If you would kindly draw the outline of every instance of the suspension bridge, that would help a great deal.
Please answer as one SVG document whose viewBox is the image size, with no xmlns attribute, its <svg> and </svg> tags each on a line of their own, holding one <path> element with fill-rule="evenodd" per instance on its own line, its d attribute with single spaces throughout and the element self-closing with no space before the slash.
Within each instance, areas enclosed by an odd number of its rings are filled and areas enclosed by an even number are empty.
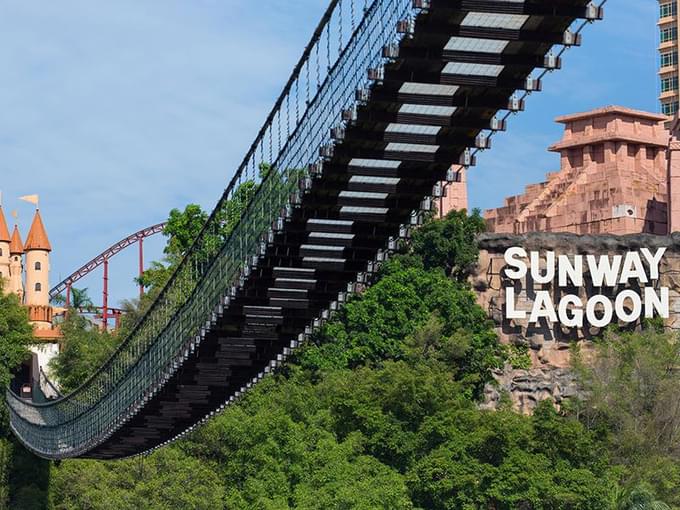
<svg viewBox="0 0 680 510">
<path fill-rule="evenodd" d="M 152 306 L 109 360 L 74 393 L 41 405 L 7 392 L 11 429 L 25 446 L 38 455 L 50 459 L 78 458 L 115 459 L 147 453 L 183 436 L 240 397 L 287 358 L 293 350 L 338 309 L 359 286 L 369 283 L 375 270 L 422 219 L 442 191 L 442 182 L 455 179 L 455 165 L 473 166 L 477 150 L 489 148 L 492 134 L 505 129 L 507 116 L 524 108 L 525 95 L 541 89 L 541 76 L 560 67 L 564 49 L 581 44 L 581 30 L 591 21 L 602 19 L 602 8 L 583 0 L 376 0 L 369 2 L 332 0 L 278 100 L 200 235 Z M 230 222 L 234 201 L 245 183 L 252 183 L 254 189 L 236 222 Z"/>
</svg>

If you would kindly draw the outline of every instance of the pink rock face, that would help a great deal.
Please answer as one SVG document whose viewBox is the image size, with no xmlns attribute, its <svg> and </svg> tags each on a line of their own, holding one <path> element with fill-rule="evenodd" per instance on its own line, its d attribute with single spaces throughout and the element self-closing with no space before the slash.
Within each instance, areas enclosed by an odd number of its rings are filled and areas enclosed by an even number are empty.
<svg viewBox="0 0 680 510">
<path fill-rule="evenodd" d="M 449 183 L 442 183 L 444 194 L 437 202 L 438 217 L 445 217 L 450 211 L 468 209 L 468 201 L 466 175 L 465 167 L 459 166 L 452 167 L 457 180 Z"/>
<path fill-rule="evenodd" d="M 485 217 L 490 232 L 519 234 L 536 231 L 593 234 L 605 233 L 616 234 L 649 233 L 664 235 L 668 233 L 669 178 L 674 174 L 672 168 L 669 176 L 667 160 L 670 133 L 664 128 L 665 116 L 614 106 L 610 106 L 583 113 L 564 116 L 555 120 L 565 126 L 563 139 L 548 149 L 561 154 L 561 169 L 557 172 L 549 173 L 545 182 L 527 186 L 524 194 L 507 198 L 503 207 L 485 211 Z M 680 182 L 680 152 L 677 153 L 677 178 Z M 677 224 L 680 228 L 680 199 L 678 200 Z M 680 185 L 675 192 L 680 194 Z"/>
<path fill-rule="evenodd" d="M 668 190 L 670 190 L 668 201 L 668 232 L 675 232 L 680 230 L 680 119 L 676 119 L 672 124 L 671 129 L 671 137 L 668 149 Z"/>
</svg>

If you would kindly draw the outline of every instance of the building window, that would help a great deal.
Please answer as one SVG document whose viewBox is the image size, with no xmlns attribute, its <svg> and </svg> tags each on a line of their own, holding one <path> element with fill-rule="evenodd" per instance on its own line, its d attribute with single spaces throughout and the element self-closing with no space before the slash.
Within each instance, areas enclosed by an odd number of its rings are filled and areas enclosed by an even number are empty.
<svg viewBox="0 0 680 510">
<path fill-rule="evenodd" d="M 663 114 L 669 116 L 673 115 L 678 112 L 679 106 L 679 102 L 677 101 L 672 101 L 670 102 L 665 102 L 661 104 L 661 109 Z"/>
<path fill-rule="evenodd" d="M 569 164 L 572 168 L 577 168 L 582 167 L 584 162 L 583 157 L 583 153 L 582 149 L 570 149 L 568 154 L 568 158 Z"/>
<path fill-rule="evenodd" d="M 677 65 L 678 61 L 678 51 L 670 51 L 668 52 L 661 53 L 660 58 L 660 67 L 662 68 L 669 67 Z"/>
<path fill-rule="evenodd" d="M 41 262 L 37 261 L 36 260 L 34 267 L 36 271 L 40 271 L 41 269 Z"/>
<path fill-rule="evenodd" d="M 599 144 L 592 147 L 591 152 L 591 157 L 593 162 L 599 164 L 604 163 L 605 159 L 605 152 L 603 144 Z"/>
<path fill-rule="evenodd" d="M 664 18 L 676 16 L 677 10 L 676 2 L 674 1 L 668 3 L 664 3 L 660 5 L 660 18 Z"/>
<path fill-rule="evenodd" d="M 0 249 L 0 257 L 4 256 L 3 255 L 3 251 L 1 247 Z"/>
<path fill-rule="evenodd" d="M 41 292 L 42 288 L 41 283 L 36 283 L 35 286 L 35 291 L 37 292 Z"/>
<path fill-rule="evenodd" d="M 671 75 L 661 79 L 661 93 L 665 92 L 678 90 L 678 75 Z"/>
<path fill-rule="evenodd" d="M 673 41 L 677 39 L 677 26 L 673 26 L 669 27 L 665 27 L 661 29 L 660 34 L 660 42 L 663 43 L 670 41 Z"/>
</svg>

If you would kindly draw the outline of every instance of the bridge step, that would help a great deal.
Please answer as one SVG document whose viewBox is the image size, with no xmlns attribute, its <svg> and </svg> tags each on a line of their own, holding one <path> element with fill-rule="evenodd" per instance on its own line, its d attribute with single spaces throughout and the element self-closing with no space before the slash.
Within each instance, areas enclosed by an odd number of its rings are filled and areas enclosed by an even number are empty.
<svg viewBox="0 0 680 510">
<path fill-rule="evenodd" d="M 390 209 L 382 207 L 355 207 L 345 206 L 340 209 L 340 217 L 344 219 L 351 219 L 355 221 L 376 222 L 383 221 Z"/>
<path fill-rule="evenodd" d="M 309 306 L 309 300 L 305 299 L 276 298 L 271 298 L 270 303 L 280 306 L 284 308 L 297 309 L 307 309 Z"/>
<path fill-rule="evenodd" d="M 341 191 L 338 196 L 337 203 L 342 206 L 374 207 L 383 207 L 389 195 L 388 193 L 380 192 L 354 191 Z"/>
<path fill-rule="evenodd" d="M 270 288 L 267 293 L 270 298 L 297 299 L 306 299 L 308 295 L 308 289 L 281 288 L 275 287 L 277 288 Z"/>
<path fill-rule="evenodd" d="M 304 244 L 300 246 L 300 255 L 303 257 L 322 257 L 334 259 L 339 259 L 343 257 L 346 248 L 344 246 L 326 245 L 320 245 Z"/>
<path fill-rule="evenodd" d="M 323 233 L 350 234 L 353 232 L 353 222 L 348 220 L 326 219 L 308 219 L 306 223 L 307 230 L 311 232 Z"/>
<path fill-rule="evenodd" d="M 265 316 L 269 317 L 274 316 L 280 316 L 282 311 L 280 307 L 254 306 L 243 306 L 243 313 L 247 316 Z"/>
<path fill-rule="evenodd" d="M 312 279 L 315 274 L 315 270 L 312 268 L 286 267 L 274 267 L 273 274 L 275 278 L 299 278 Z"/>
<path fill-rule="evenodd" d="M 326 271 L 335 270 L 340 271 L 345 268 L 346 260 L 337 258 L 311 257 L 304 257 L 302 260 L 302 264 L 304 268 L 317 269 L 328 270 Z"/>
<path fill-rule="evenodd" d="M 357 237 L 355 234 L 337 233 L 315 232 L 311 232 L 307 239 L 309 244 L 328 246 L 340 246 L 347 247 L 352 246 L 353 242 Z"/>
<path fill-rule="evenodd" d="M 284 319 L 283 316 L 272 317 L 258 316 L 246 316 L 245 324 L 248 326 L 268 326 L 270 327 L 280 325 L 284 323 Z"/>
</svg>

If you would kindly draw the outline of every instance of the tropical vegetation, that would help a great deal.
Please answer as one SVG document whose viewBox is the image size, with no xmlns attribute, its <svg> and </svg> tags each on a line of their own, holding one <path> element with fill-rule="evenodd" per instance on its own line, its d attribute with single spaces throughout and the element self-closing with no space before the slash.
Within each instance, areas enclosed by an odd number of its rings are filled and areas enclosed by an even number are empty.
<svg viewBox="0 0 680 510">
<path fill-rule="evenodd" d="M 478 213 L 453 212 L 442 220 L 433 220 L 415 233 L 409 247 L 385 264 L 373 285 L 352 300 L 282 369 L 186 439 L 143 458 L 111 462 L 75 460 L 51 464 L 34 458 L 11 440 L 6 428 L 0 446 L 0 497 L 13 508 L 90 509 L 306 509 L 587 510 L 680 509 L 680 379 L 678 338 L 652 324 L 639 332 L 612 332 L 597 342 L 595 362 L 575 350 L 575 369 L 583 394 L 558 410 L 548 401 L 541 403 L 531 417 L 517 414 L 506 397 L 495 412 L 479 409 L 485 384 L 493 384 L 494 371 L 526 360 L 500 343 L 467 283 L 467 276 L 478 255 L 474 237 L 485 228 Z M 63 351 L 54 366 L 65 389 L 76 387 L 116 345 L 117 337 L 99 332 L 74 316 L 64 326 L 66 337 Z M 153 294 L 201 227 L 202 212 L 194 207 L 175 212 L 161 277 L 144 280 Z M 7 375 L 25 353 L 27 322 L 16 302 L 0 307 L 0 338 L 10 354 L 2 359 Z M 145 303 L 129 305 L 138 311 Z"/>
</svg>

